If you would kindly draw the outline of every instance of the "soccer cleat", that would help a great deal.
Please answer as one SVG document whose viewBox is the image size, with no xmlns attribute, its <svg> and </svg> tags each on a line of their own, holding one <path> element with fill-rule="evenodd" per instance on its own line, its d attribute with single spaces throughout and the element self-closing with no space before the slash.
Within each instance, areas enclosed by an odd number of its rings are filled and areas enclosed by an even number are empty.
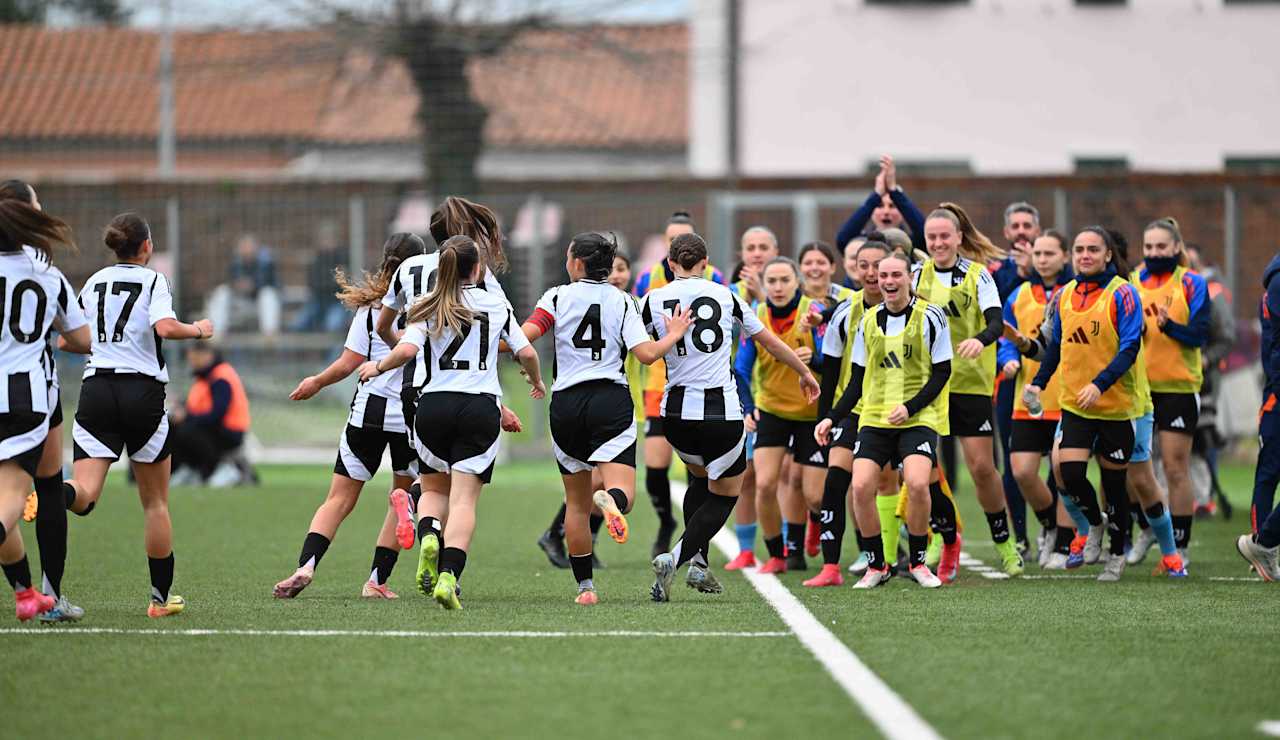
<svg viewBox="0 0 1280 740">
<path fill-rule="evenodd" d="M 549 529 L 537 539 L 537 544 L 544 553 L 552 566 L 561 569 L 568 569 L 570 566 L 563 539 L 554 537 Z"/>
<path fill-rule="evenodd" d="M 1066 570 L 1068 567 L 1068 554 L 1053 552 L 1049 554 L 1043 567 L 1044 570 Z"/>
<path fill-rule="evenodd" d="M 848 571 L 849 572 L 856 575 L 860 575 L 865 572 L 869 565 L 870 559 L 868 553 L 862 552 L 856 560 L 849 566 Z"/>
<path fill-rule="evenodd" d="M 788 568 L 787 559 L 775 557 L 770 557 L 764 564 L 757 569 L 757 573 L 762 574 L 777 574 L 786 573 Z"/>
<path fill-rule="evenodd" d="M 1091 526 L 1083 550 L 1084 562 L 1091 565 L 1100 561 L 1103 556 L 1103 537 L 1107 528 L 1107 520 L 1104 514 L 1103 519 L 1101 524 L 1097 526 Z"/>
<path fill-rule="evenodd" d="M 39 614 L 39 621 L 46 623 L 73 622 L 80 620 L 84 615 L 84 609 L 71 603 L 64 595 L 58 598 L 53 607 Z"/>
<path fill-rule="evenodd" d="M 399 599 L 398 595 L 392 591 L 384 584 L 377 584 L 367 580 L 363 585 L 361 595 L 362 598 L 375 599 Z"/>
<path fill-rule="evenodd" d="M 390 502 L 397 518 L 395 533 L 398 543 L 402 549 L 407 550 L 413 546 L 415 539 L 415 527 L 410 509 L 410 498 L 408 493 L 402 489 L 396 489 L 390 493 Z"/>
<path fill-rule="evenodd" d="M 295 597 L 313 581 L 314 571 L 310 568 L 300 567 L 289 577 L 275 585 L 273 592 L 273 596 L 278 599 L 290 599 Z"/>
<path fill-rule="evenodd" d="M 724 593 L 723 587 L 708 567 L 691 563 L 686 576 L 686 586 L 701 593 L 714 594 Z"/>
<path fill-rule="evenodd" d="M 447 571 L 438 574 L 432 595 L 436 602 L 447 610 L 458 610 L 462 609 L 458 594 L 456 578 L 453 573 Z"/>
<path fill-rule="evenodd" d="M 839 586 L 843 585 L 844 580 L 838 564 L 824 564 L 819 573 L 815 576 L 802 582 L 802 585 L 806 587 L 820 587 Z"/>
<path fill-rule="evenodd" d="M 940 562 L 943 541 L 941 535 L 934 533 L 930 538 L 926 551 L 925 560 L 925 564 L 931 568 L 936 568 Z"/>
<path fill-rule="evenodd" d="M 1004 542 L 995 544 L 995 549 L 1001 560 L 1001 568 L 1004 573 L 1010 576 L 1015 576 L 1022 575 L 1025 568 L 1025 564 L 1022 556 L 1012 540 L 1007 540 Z"/>
<path fill-rule="evenodd" d="M 728 571 L 735 571 L 750 567 L 756 567 L 757 563 L 753 552 L 749 550 L 742 550 L 735 558 L 724 565 L 724 569 Z"/>
<path fill-rule="evenodd" d="M 1038 564 L 1040 568 L 1044 568 L 1049 556 L 1052 552 L 1053 544 L 1056 537 L 1056 530 L 1049 528 L 1042 528 L 1037 536 L 1036 548 Z"/>
<path fill-rule="evenodd" d="M 439 535 L 434 532 L 429 532 L 421 541 L 416 577 L 420 593 L 426 596 L 433 596 L 438 578 L 438 560 L 440 548 Z"/>
<path fill-rule="evenodd" d="M 28 494 L 26 499 L 21 519 L 25 522 L 31 522 L 35 520 L 38 512 L 38 498 L 36 493 L 33 491 Z"/>
<path fill-rule="evenodd" d="M 664 553 L 670 552 L 671 548 L 671 541 L 675 526 L 673 522 L 669 524 L 660 521 L 658 532 L 651 550 L 651 556 L 655 558 Z"/>
<path fill-rule="evenodd" d="M 1068 557 L 1065 563 L 1066 569 L 1075 569 L 1083 566 L 1085 563 L 1083 552 L 1087 540 L 1086 536 L 1077 535 L 1072 540 L 1070 544 Z"/>
<path fill-rule="evenodd" d="M 1127 553 L 1126 558 L 1127 564 L 1134 565 L 1141 563 L 1145 558 L 1152 547 L 1156 544 L 1157 539 L 1151 527 L 1140 530 L 1138 535 L 1134 541 L 1131 550 Z"/>
<path fill-rule="evenodd" d="M 1189 553 L 1189 548 L 1178 548 L 1177 552 L 1181 558 L 1184 566 L 1189 566 L 1190 562 Z"/>
<path fill-rule="evenodd" d="M 951 544 L 943 543 L 937 574 L 940 581 L 944 584 L 954 583 L 958 576 L 959 561 L 961 552 L 962 540 L 958 533 L 955 542 Z"/>
<path fill-rule="evenodd" d="M 890 569 L 887 567 L 880 569 L 869 567 L 862 577 L 853 587 L 855 589 L 870 589 L 881 585 L 886 582 L 891 578 Z"/>
<path fill-rule="evenodd" d="M 669 601 L 671 586 L 676 570 L 676 566 L 673 556 L 669 553 L 661 553 L 652 560 L 652 568 L 655 575 L 655 582 L 651 588 L 651 599 L 656 602 L 665 602 Z"/>
<path fill-rule="evenodd" d="M 820 537 L 821 533 L 820 528 L 812 519 L 808 519 L 806 526 L 804 541 L 803 545 L 804 551 L 809 557 L 817 557 L 820 553 Z"/>
<path fill-rule="evenodd" d="M 605 526 L 613 540 L 620 544 L 627 542 L 629 531 L 628 525 L 624 516 L 617 506 L 613 498 L 606 490 L 596 490 L 593 495 L 593 502 L 603 513 L 605 520 Z"/>
<path fill-rule="evenodd" d="M 796 571 L 800 572 L 807 571 L 807 563 L 804 554 L 802 550 L 796 550 L 788 553 L 786 557 L 786 567 L 787 571 Z"/>
<path fill-rule="evenodd" d="M 1242 535 L 1237 539 L 1236 546 L 1238 551 L 1241 555 L 1265 581 L 1280 581 L 1280 547 L 1267 548 L 1262 546 L 1251 535 Z"/>
<path fill-rule="evenodd" d="M 1152 575 L 1166 575 L 1171 578 L 1184 578 L 1188 575 L 1186 567 L 1181 558 L 1177 553 L 1162 557 L 1161 561 L 1153 571 Z"/>
<path fill-rule="evenodd" d="M 1031 546 L 1028 540 L 1024 539 L 1018 539 L 1016 542 L 1016 548 L 1019 555 L 1023 557 L 1024 563 L 1031 550 Z"/>
<path fill-rule="evenodd" d="M 598 596 L 594 589 L 588 589 L 580 590 L 575 600 L 575 603 L 581 605 L 594 605 L 598 603 Z"/>
<path fill-rule="evenodd" d="M 185 600 L 181 596 L 170 594 L 166 602 L 162 603 L 152 600 L 149 605 L 147 613 L 149 618 L 158 618 L 176 615 L 182 613 L 185 608 Z"/>
<path fill-rule="evenodd" d="M 15 592 L 16 615 L 18 620 L 24 622 L 31 619 L 41 612 L 46 612 L 53 608 L 56 602 L 54 598 L 38 591 L 31 586 L 23 590 Z"/>
<path fill-rule="evenodd" d="M 909 573 L 921 587 L 928 588 L 937 588 L 943 585 L 941 580 L 924 564 L 920 564 L 910 568 Z"/>
<path fill-rule="evenodd" d="M 1108 554 L 1105 559 L 1103 572 L 1096 578 L 1100 582 L 1116 582 L 1120 580 L 1126 565 L 1126 560 L 1124 554 Z"/>
</svg>

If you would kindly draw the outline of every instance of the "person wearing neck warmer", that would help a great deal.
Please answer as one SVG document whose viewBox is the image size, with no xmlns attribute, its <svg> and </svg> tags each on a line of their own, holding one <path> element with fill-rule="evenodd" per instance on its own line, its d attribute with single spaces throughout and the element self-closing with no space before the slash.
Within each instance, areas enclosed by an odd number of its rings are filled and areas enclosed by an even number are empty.
<svg viewBox="0 0 1280 740">
<path fill-rule="evenodd" d="M 1188 269 L 1186 249 L 1178 223 L 1173 218 L 1161 218 L 1147 225 L 1143 238 L 1144 265 L 1132 276 L 1138 286 L 1144 307 L 1145 325 L 1144 341 L 1161 458 L 1169 491 L 1175 541 L 1184 565 L 1188 564 L 1187 549 L 1190 541 L 1195 503 L 1189 471 L 1191 448 L 1199 414 L 1199 398 L 1203 377 L 1201 349 L 1208 339 L 1211 321 L 1211 304 L 1206 283 L 1202 277 Z"/>
</svg>

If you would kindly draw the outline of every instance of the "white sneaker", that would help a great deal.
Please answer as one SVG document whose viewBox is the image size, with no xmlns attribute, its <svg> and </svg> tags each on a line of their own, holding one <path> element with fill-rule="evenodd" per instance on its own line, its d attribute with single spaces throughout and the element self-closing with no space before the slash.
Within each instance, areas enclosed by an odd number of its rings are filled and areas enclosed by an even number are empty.
<svg viewBox="0 0 1280 740">
<path fill-rule="evenodd" d="M 1049 557 L 1052 553 L 1053 544 L 1056 538 L 1056 529 L 1042 528 L 1037 536 L 1036 542 L 1039 566 L 1043 569 Z"/>
<path fill-rule="evenodd" d="M 1124 571 L 1126 564 L 1125 556 L 1123 554 L 1119 555 L 1107 554 L 1103 572 L 1096 578 L 1100 582 L 1115 582 L 1119 581 Z"/>
<path fill-rule="evenodd" d="M 1042 568 L 1045 570 L 1061 570 L 1065 571 L 1068 555 L 1062 553 L 1050 552 L 1046 559 Z"/>
<path fill-rule="evenodd" d="M 1238 551 L 1245 560 L 1251 564 L 1256 572 L 1266 581 L 1280 581 L 1280 547 L 1266 548 L 1256 542 L 1251 535 L 1241 535 L 1238 539 L 1236 545 Z"/>
<path fill-rule="evenodd" d="M 1135 565 L 1143 561 L 1152 547 L 1156 544 L 1157 540 L 1152 528 L 1150 527 L 1141 530 L 1133 543 L 1132 548 L 1126 556 L 1127 565 Z"/>
<path fill-rule="evenodd" d="M 225 488 L 238 485 L 241 481 L 241 475 L 239 469 L 233 464 L 225 462 L 219 465 L 210 476 L 206 484 L 212 488 Z"/>
<path fill-rule="evenodd" d="M 1096 527 L 1091 525 L 1089 531 L 1083 553 L 1085 564 L 1095 564 L 1099 562 L 1102 557 L 1103 549 L 1103 539 L 1108 527 L 1107 517 L 1103 513 L 1101 524 Z"/>
<path fill-rule="evenodd" d="M 890 579 L 890 569 L 887 567 L 883 569 L 868 568 L 860 580 L 852 587 L 855 589 L 869 589 L 877 587 L 886 582 Z"/>
<path fill-rule="evenodd" d="M 921 587 L 928 588 L 937 588 L 941 586 L 943 582 L 925 565 L 921 564 L 910 568 L 910 574 Z"/>
</svg>

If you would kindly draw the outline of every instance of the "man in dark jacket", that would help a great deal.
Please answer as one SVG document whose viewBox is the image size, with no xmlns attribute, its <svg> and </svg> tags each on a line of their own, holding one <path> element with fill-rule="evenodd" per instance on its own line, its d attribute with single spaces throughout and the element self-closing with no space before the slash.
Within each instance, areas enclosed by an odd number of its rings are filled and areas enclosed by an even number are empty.
<svg viewBox="0 0 1280 740">
<path fill-rule="evenodd" d="M 1280 481 L 1280 412 L 1277 408 L 1277 394 L 1280 390 L 1280 254 L 1276 254 L 1266 269 L 1263 277 L 1264 295 L 1260 309 L 1261 328 L 1261 360 L 1265 374 L 1264 399 L 1259 421 L 1259 446 L 1252 505 L 1252 534 L 1238 537 L 1237 549 L 1266 581 L 1280 581 L 1280 511 L 1272 508 L 1277 485 Z"/>
</svg>

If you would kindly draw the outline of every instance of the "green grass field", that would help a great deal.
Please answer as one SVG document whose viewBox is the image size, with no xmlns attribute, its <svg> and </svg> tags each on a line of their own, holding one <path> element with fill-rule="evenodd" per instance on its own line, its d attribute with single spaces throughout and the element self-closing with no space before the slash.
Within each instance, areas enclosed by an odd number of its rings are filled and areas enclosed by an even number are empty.
<svg viewBox="0 0 1280 740">
<path fill-rule="evenodd" d="M 728 592 L 710 597 L 680 588 L 669 605 L 650 603 L 648 552 L 655 522 L 643 493 L 632 518 L 633 542 L 599 546 L 608 569 L 596 573 L 602 604 L 578 608 L 570 574 L 550 568 L 534 543 L 559 502 L 559 480 L 551 462 L 503 466 L 482 499 L 478 533 L 463 581 L 465 610 L 447 614 L 412 588 L 415 553 L 405 553 L 390 584 L 403 598 L 391 603 L 359 599 L 385 505 L 386 475 L 376 479 L 322 562 L 315 583 L 293 602 L 272 600 L 270 587 L 293 570 L 307 523 L 329 484 L 326 468 L 267 468 L 259 490 L 176 490 L 172 497 L 177 563 L 176 589 L 190 604 L 181 617 L 153 622 L 144 616 L 149 591 L 137 497 L 115 477 L 94 514 L 71 521 L 71 553 L 65 589 L 89 613 L 79 627 L 136 630 L 344 630 L 440 632 L 657 632 L 784 633 L 780 635 L 549 637 L 403 635 L 305 636 L 246 634 L 69 634 L 78 628 L 34 627 L 40 634 L 21 633 L 15 620 L 0 628 L 0 645 L 10 667 L 0 682 L 5 737 L 273 736 L 598 737 L 866 737 L 877 730 L 742 576 L 720 572 Z M 898 580 L 875 592 L 801 588 L 802 573 L 780 578 L 814 615 L 944 737 L 1250 737 L 1262 721 L 1280 719 L 1276 612 L 1280 588 L 1249 580 L 1230 539 L 1245 528 L 1250 470 L 1235 467 L 1225 474 L 1239 511 L 1235 520 L 1196 523 L 1190 578 L 1178 583 L 1148 576 L 1154 557 L 1111 586 L 1080 578 L 988 580 L 962 570 L 958 584 L 932 593 Z M 966 551 L 991 563 L 994 556 L 970 487 L 960 496 L 972 534 Z"/>
</svg>

